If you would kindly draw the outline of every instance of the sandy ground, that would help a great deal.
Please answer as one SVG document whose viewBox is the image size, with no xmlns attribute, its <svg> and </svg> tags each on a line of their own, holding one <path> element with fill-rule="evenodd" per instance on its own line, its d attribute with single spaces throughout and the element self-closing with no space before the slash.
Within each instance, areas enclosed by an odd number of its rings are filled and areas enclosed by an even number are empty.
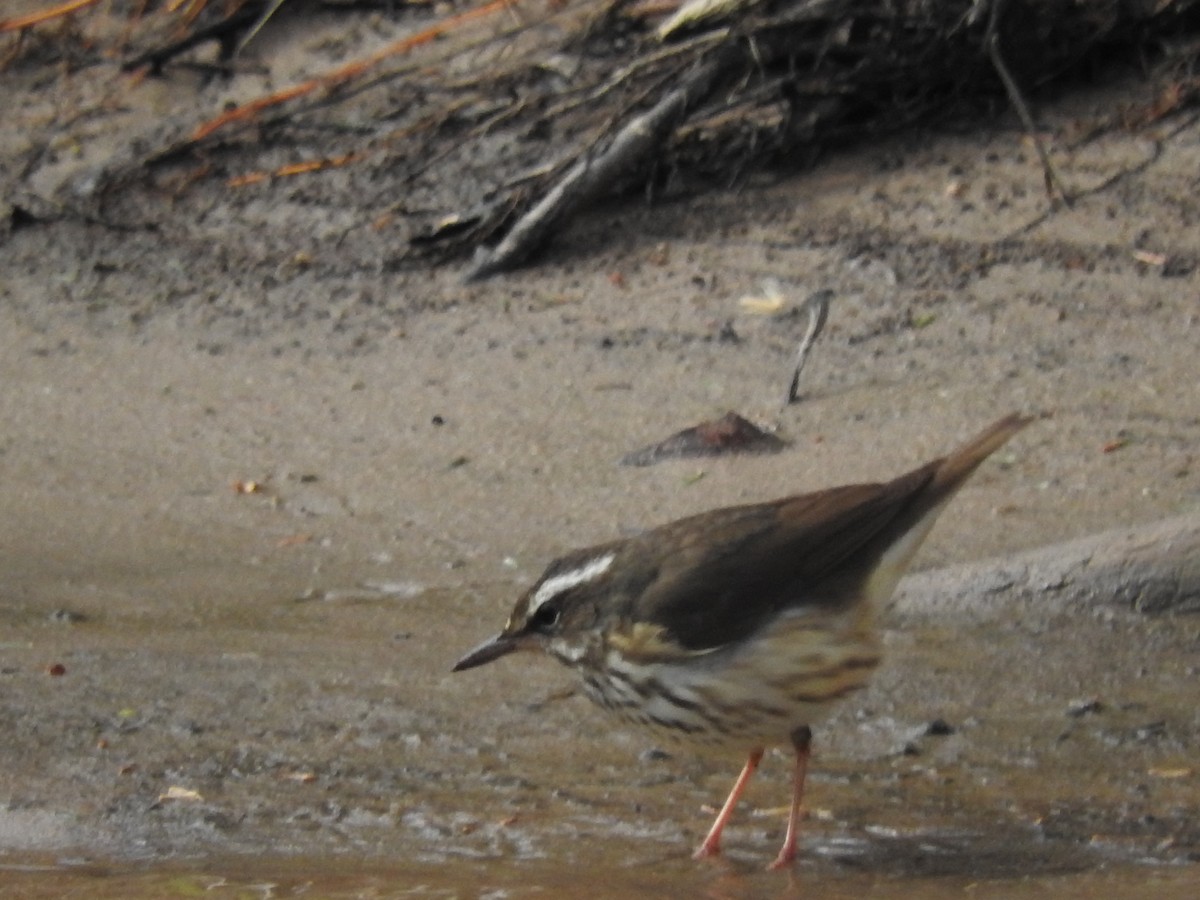
<svg viewBox="0 0 1200 900">
<path fill-rule="evenodd" d="M 981 472 L 945 515 L 917 563 L 919 569 L 1007 554 L 1200 509 L 1200 191 L 1200 123 L 1169 118 L 1148 132 L 1110 132 L 1057 159 L 1079 198 L 1070 209 L 1049 210 L 1031 150 L 1010 123 L 905 135 L 831 159 L 801 177 L 759 179 L 735 192 L 606 208 L 576 221 L 537 268 L 468 288 L 453 269 L 393 271 L 386 232 L 343 227 L 361 216 L 332 172 L 295 189 L 239 195 L 202 185 L 168 211 L 151 193 L 136 198 L 168 227 L 126 230 L 70 218 L 9 231 L 0 251 L 0 725 L 0 850 L 14 891 L 71 890 L 135 861 L 202 860 L 156 878 L 244 876 L 247 855 L 313 860 L 330 896 L 362 890 L 339 866 L 370 863 L 384 884 L 493 885 L 518 895 L 565 884 L 581 870 L 614 871 L 613 893 L 774 893 L 780 883 L 758 873 L 781 835 L 788 765 L 771 756 L 729 836 L 729 867 L 697 869 L 686 857 L 739 764 L 654 745 L 567 693 L 572 676 L 552 662 L 516 659 L 461 676 L 447 670 L 463 651 L 498 629 L 517 594 L 559 552 L 692 512 L 855 480 L 888 477 L 943 451 L 1010 409 L 1045 415 Z M 872 686 L 819 731 L 803 872 L 855 893 L 881 879 L 895 896 L 934 896 L 972 881 L 1041 876 L 1063 897 L 1116 878 L 1120 893 L 1190 896 L 1200 851 L 1200 698 L 1196 615 L 1146 616 L 1099 599 L 1094 609 L 887 623 L 888 662 Z M 617 467 L 621 454 L 730 409 L 779 428 L 792 445 L 780 455 Z M 802 317 L 750 315 L 737 303 L 778 278 L 793 305 L 818 288 L 834 291 L 828 326 L 805 373 L 802 402 L 779 412 Z M 1042 110 L 1049 135 L 1065 135 L 1137 94 L 1127 79 L 1059 100 Z M 10 205 L 86 172 L 92 150 L 5 177 Z M 165 892 L 154 880 L 117 883 L 112 895 Z M 152 83 L 138 89 L 148 117 L 167 89 Z M 27 147 L 10 134 L 4 152 L 17 161 Z M 129 127 L 126 108 L 107 127 Z"/>
</svg>

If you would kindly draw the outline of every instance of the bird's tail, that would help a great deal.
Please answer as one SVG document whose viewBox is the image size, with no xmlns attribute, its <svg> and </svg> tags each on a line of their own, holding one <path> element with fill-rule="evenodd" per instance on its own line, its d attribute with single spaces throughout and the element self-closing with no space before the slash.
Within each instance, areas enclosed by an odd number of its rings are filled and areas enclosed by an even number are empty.
<svg viewBox="0 0 1200 900">
<path fill-rule="evenodd" d="M 865 593 L 874 602 L 881 603 L 889 597 L 944 508 L 981 463 L 1019 431 L 1031 422 L 1032 418 L 1013 413 L 995 422 L 971 440 L 948 455 L 921 468 L 933 474 L 925 487 L 914 494 L 908 505 L 872 542 L 879 550 L 879 562 L 869 578 Z"/>
</svg>

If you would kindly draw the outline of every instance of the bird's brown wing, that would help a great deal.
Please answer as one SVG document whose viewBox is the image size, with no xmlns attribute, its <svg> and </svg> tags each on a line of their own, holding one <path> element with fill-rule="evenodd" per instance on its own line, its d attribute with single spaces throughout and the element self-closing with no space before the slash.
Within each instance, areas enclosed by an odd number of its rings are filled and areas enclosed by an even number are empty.
<svg viewBox="0 0 1200 900">
<path fill-rule="evenodd" d="M 660 546 L 675 548 L 665 555 L 656 578 L 636 601 L 632 619 L 661 626 L 664 638 L 688 650 L 707 650 L 745 638 L 785 609 L 837 610 L 852 602 L 880 602 L 888 597 L 944 506 L 986 458 L 1031 420 L 1015 414 L 998 420 L 954 452 L 885 483 L 839 487 L 756 506 L 738 507 L 713 512 L 702 528 L 695 527 L 700 517 L 670 524 L 655 532 Z"/>
<path fill-rule="evenodd" d="M 663 560 L 657 580 L 638 601 L 634 618 L 661 626 L 667 638 L 688 650 L 711 649 L 748 636 L 784 609 L 806 607 L 836 608 L 853 596 L 875 566 L 862 556 L 873 540 L 895 523 L 932 479 L 939 460 L 888 483 L 844 486 L 757 506 L 719 510 L 703 531 L 711 537 L 718 530 L 721 539 L 692 543 L 670 532 L 688 533 L 687 520 L 666 526 L 660 539 L 676 542 L 676 550 Z"/>
</svg>

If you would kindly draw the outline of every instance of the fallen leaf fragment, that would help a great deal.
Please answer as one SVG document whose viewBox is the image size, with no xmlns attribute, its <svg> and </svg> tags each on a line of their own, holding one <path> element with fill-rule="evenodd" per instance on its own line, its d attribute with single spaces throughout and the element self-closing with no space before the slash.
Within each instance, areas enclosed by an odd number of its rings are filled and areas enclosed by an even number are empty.
<svg viewBox="0 0 1200 900">
<path fill-rule="evenodd" d="M 201 801 L 204 799 L 199 792 L 188 788 L 172 785 L 164 792 L 157 797 L 159 801 Z"/>
<path fill-rule="evenodd" d="M 310 543 L 313 539 L 313 535 L 309 533 L 304 533 L 287 536 L 277 541 L 276 546 L 280 548 Z"/>
<path fill-rule="evenodd" d="M 1166 779 L 1180 779 L 1190 776 L 1194 771 L 1188 767 L 1151 767 L 1148 771 L 1148 776 Z"/>
<path fill-rule="evenodd" d="M 734 412 L 729 412 L 720 419 L 708 421 L 676 433 L 657 443 L 626 454 L 618 463 L 624 466 L 649 466 L 666 459 L 713 456 L 735 453 L 772 453 L 781 451 L 786 445 L 780 438 L 764 431 Z"/>
<path fill-rule="evenodd" d="M 752 295 L 740 297 L 738 302 L 741 307 L 748 312 L 761 315 L 774 315 L 782 310 L 786 299 L 778 283 L 769 279 L 763 283 L 763 295 Z"/>
<path fill-rule="evenodd" d="M 1164 254 L 1141 250 L 1135 250 L 1132 255 L 1136 261 L 1149 265 L 1158 266 L 1164 266 L 1168 260 L 1167 254 Z"/>
</svg>

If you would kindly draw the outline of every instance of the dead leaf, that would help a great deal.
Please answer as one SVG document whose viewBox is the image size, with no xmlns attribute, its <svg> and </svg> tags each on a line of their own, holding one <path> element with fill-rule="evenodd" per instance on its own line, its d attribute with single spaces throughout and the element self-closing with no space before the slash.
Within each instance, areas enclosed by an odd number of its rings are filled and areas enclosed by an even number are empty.
<svg viewBox="0 0 1200 900">
<path fill-rule="evenodd" d="M 1165 254 L 1141 250 L 1134 250 L 1132 255 L 1134 259 L 1147 265 L 1162 266 L 1166 264 L 1169 257 Z"/>
<path fill-rule="evenodd" d="M 1151 767 L 1147 774 L 1153 777 L 1168 779 L 1180 779 L 1190 776 L 1193 772 L 1192 768 L 1182 767 Z"/>
<path fill-rule="evenodd" d="M 157 797 L 159 801 L 201 801 L 204 799 L 199 792 L 188 788 L 172 785 L 164 792 Z"/>
</svg>

